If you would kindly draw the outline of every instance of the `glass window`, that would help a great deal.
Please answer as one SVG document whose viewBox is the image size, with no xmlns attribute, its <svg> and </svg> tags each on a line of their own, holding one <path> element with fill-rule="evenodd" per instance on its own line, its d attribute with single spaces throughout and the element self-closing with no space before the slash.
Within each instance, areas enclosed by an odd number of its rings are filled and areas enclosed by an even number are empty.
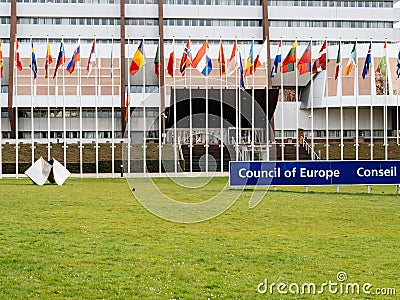
<svg viewBox="0 0 400 300">
<path fill-rule="evenodd" d="M 93 25 L 100 25 L 100 20 L 98 18 L 94 18 L 93 21 Z"/>
<path fill-rule="evenodd" d="M 212 26 L 212 21 L 210 20 L 206 20 L 205 23 L 206 26 Z"/>
</svg>

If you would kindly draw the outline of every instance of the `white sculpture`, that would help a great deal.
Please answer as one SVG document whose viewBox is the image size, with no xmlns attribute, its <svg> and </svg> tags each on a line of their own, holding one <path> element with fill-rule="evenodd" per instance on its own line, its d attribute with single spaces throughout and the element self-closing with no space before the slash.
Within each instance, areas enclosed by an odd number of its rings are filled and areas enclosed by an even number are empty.
<svg viewBox="0 0 400 300">
<path fill-rule="evenodd" d="M 25 173 L 35 184 L 40 185 L 44 185 L 44 184 L 48 178 L 51 183 L 57 183 L 58 185 L 62 185 L 66 179 L 72 174 L 61 164 L 57 160 L 53 159 L 53 165 L 44 160 L 41 156 L 34 164 L 25 171 Z"/>
</svg>

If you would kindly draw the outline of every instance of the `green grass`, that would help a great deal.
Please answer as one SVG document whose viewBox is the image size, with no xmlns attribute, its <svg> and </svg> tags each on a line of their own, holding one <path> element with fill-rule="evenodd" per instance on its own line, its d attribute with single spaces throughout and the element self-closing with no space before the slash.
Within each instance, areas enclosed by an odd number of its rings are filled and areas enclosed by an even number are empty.
<svg viewBox="0 0 400 300">
<path fill-rule="evenodd" d="M 1 179 L 0 184 L 0 299 L 229 299 L 366 299 L 366 295 L 354 296 L 336 296 L 326 293 L 321 296 L 280 296 L 276 293 L 261 295 L 257 294 L 257 284 L 267 278 L 269 282 L 299 283 L 312 282 L 318 285 L 330 280 L 336 282 L 336 275 L 340 270 L 348 274 L 347 282 L 370 283 L 375 287 L 394 287 L 400 292 L 399 268 L 400 228 L 400 197 L 396 196 L 394 186 L 372 186 L 372 194 L 366 194 L 366 186 L 342 187 L 340 195 L 335 193 L 335 187 L 310 187 L 310 192 L 306 194 L 303 187 L 281 188 L 269 193 L 256 209 L 247 209 L 251 190 L 246 190 L 234 206 L 222 215 L 210 221 L 194 224 L 178 224 L 162 220 L 147 212 L 134 198 L 125 180 L 121 179 L 69 179 L 64 186 L 36 186 L 26 179 Z M 195 193 L 172 186 L 167 179 L 159 179 L 157 183 L 178 200 L 185 201 L 188 196 L 196 194 L 195 201 L 201 201 L 201 195 L 212 195 L 214 189 L 221 187 L 227 180 L 220 177 Z M 370 299 L 393 299 L 373 295 Z"/>
</svg>

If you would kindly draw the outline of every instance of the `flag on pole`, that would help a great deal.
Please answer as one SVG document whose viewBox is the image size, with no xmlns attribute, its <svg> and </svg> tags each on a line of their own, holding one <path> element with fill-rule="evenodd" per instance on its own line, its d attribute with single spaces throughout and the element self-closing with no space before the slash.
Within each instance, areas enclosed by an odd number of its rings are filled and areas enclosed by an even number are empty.
<svg viewBox="0 0 400 300">
<path fill-rule="evenodd" d="M 235 39 L 233 46 L 230 58 L 228 62 L 228 68 L 227 73 L 228 71 L 228 76 L 232 75 L 235 71 L 237 68 L 236 57 L 237 47 L 237 43 Z"/>
<path fill-rule="evenodd" d="M 59 53 L 57 59 L 55 68 L 53 76 L 53 80 L 56 77 L 57 73 L 58 70 L 60 66 L 62 66 L 65 62 L 65 53 L 63 43 L 61 42 Z"/>
<path fill-rule="evenodd" d="M 397 78 L 400 78 L 400 52 L 399 50 L 397 61 L 397 71 L 396 69 Z"/>
<path fill-rule="evenodd" d="M 19 50 L 19 44 L 17 38 L 16 41 L 16 45 L 15 56 L 15 60 L 18 71 L 22 71 L 23 65 L 22 67 L 22 63 L 20 59 Z"/>
<path fill-rule="evenodd" d="M 37 77 L 37 63 L 36 56 L 34 50 L 33 41 L 31 41 L 31 58 L 30 60 L 31 64 L 30 64 L 32 72 L 33 72 L 33 78 L 36 79 Z"/>
<path fill-rule="evenodd" d="M 205 41 L 197 53 L 195 57 L 192 62 L 192 66 L 195 68 L 205 76 L 208 76 L 212 70 L 212 64 L 211 60 L 207 54 L 208 45 L 208 41 Z"/>
<path fill-rule="evenodd" d="M 218 61 L 220 73 L 221 78 L 222 76 L 222 75 L 226 74 L 226 63 L 224 53 L 222 42 L 221 40 L 220 43 L 218 55 Z"/>
<path fill-rule="evenodd" d="M 185 72 L 186 68 L 190 66 L 192 59 L 191 49 L 190 40 L 188 40 L 183 52 L 180 65 L 180 71 L 183 77 L 185 74 Z"/>
<path fill-rule="evenodd" d="M 110 78 L 113 78 L 113 44 L 110 52 Z"/>
<path fill-rule="evenodd" d="M 92 68 L 92 66 L 96 63 L 95 58 L 95 51 L 96 39 L 94 39 L 92 45 L 88 60 L 86 69 L 88 73 L 88 77 L 90 75 Z"/>
<path fill-rule="evenodd" d="M 384 54 L 380 59 L 380 60 L 377 70 L 376 68 L 376 72 L 382 74 L 385 78 L 386 76 L 386 68 L 387 70 L 386 61 L 386 48 L 387 46 L 385 41 L 384 46 Z"/>
<path fill-rule="evenodd" d="M 281 63 L 282 59 L 282 39 L 279 44 L 277 53 L 275 57 L 273 65 L 271 69 L 271 71 L 270 78 L 274 78 L 277 73 L 278 69 L 278 65 Z"/>
<path fill-rule="evenodd" d="M 336 60 L 335 75 L 335 80 L 339 79 L 338 78 L 341 64 L 341 44 L 339 44 L 337 56 Z"/>
<path fill-rule="evenodd" d="M 253 52 L 253 48 L 254 42 L 252 42 L 249 53 L 248 57 L 246 61 L 246 64 L 244 72 L 244 76 L 248 76 L 252 74 L 253 72 L 253 65 L 254 61 Z"/>
<path fill-rule="evenodd" d="M 157 78 L 159 78 L 160 72 L 160 64 L 159 49 L 159 45 L 157 45 L 156 53 L 155 56 L 154 60 L 155 76 L 156 74 Z"/>
<path fill-rule="evenodd" d="M 370 42 L 366 58 L 364 64 L 362 75 L 362 79 L 365 79 L 366 75 L 368 74 L 370 70 L 371 58 L 371 51 L 372 43 L 370 40 Z"/>
<path fill-rule="evenodd" d="M 240 89 L 244 91 L 245 90 L 244 77 L 244 72 L 241 56 L 241 55 L 239 50 L 239 62 L 240 78 Z"/>
<path fill-rule="evenodd" d="M 66 69 L 67 72 L 71 74 L 72 74 L 75 69 L 75 68 L 80 62 L 80 45 L 78 45 L 76 49 L 75 49 L 70 61 L 67 66 Z"/>
<path fill-rule="evenodd" d="M 4 63 L 3 56 L 2 47 L 2 43 L 0 39 L 0 79 L 3 78 L 3 71 Z"/>
<path fill-rule="evenodd" d="M 51 50 L 50 44 L 48 41 L 47 48 L 45 63 L 45 78 L 48 78 L 49 72 L 49 68 L 53 61 Z"/>
<path fill-rule="evenodd" d="M 175 61 L 174 50 L 170 53 L 167 66 L 167 70 L 168 74 L 172 77 L 174 77 L 175 65 Z"/>
<path fill-rule="evenodd" d="M 143 40 L 142 40 L 139 45 L 138 48 L 134 54 L 134 55 L 131 61 L 130 68 L 130 73 L 133 77 L 139 70 L 139 69 L 143 67 L 146 63 L 146 59 L 144 49 L 144 44 Z"/>
<path fill-rule="evenodd" d="M 311 42 L 310 42 L 305 50 L 298 63 L 297 67 L 299 71 L 299 74 L 302 75 L 306 73 L 311 72 Z"/>
<path fill-rule="evenodd" d="M 327 64 L 327 41 L 325 40 L 319 52 L 319 56 L 318 57 L 314 62 L 312 69 L 312 73 L 315 74 L 324 70 L 326 70 Z"/>
<path fill-rule="evenodd" d="M 296 62 L 296 48 L 297 44 L 295 40 L 290 50 L 287 55 L 282 64 L 282 72 L 285 73 L 289 72 L 294 71 L 294 66 Z"/>
<path fill-rule="evenodd" d="M 356 63 L 357 58 L 356 49 L 356 42 L 355 42 L 351 51 L 350 56 L 348 62 L 344 71 L 344 77 L 347 77 L 350 73 L 351 72 L 353 67 Z M 357 76 L 357 74 L 354 75 Z"/>
<path fill-rule="evenodd" d="M 256 69 L 262 65 L 262 64 L 267 62 L 267 39 L 266 39 L 263 44 L 260 50 L 260 51 L 256 57 L 254 61 L 254 70 L 252 71 L 256 72 Z"/>
<path fill-rule="evenodd" d="M 129 114 L 129 90 L 127 86 L 126 88 L 125 103 L 126 106 L 125 121 L 128 120 Z"/>
</svg>

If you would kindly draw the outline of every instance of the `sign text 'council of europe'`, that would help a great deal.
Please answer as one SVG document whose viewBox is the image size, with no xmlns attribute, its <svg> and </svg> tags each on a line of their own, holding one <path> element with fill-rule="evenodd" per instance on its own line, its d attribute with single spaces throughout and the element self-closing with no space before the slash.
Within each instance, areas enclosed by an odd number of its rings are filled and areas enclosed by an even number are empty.
<svg viewBox="0 0 400 300">
<path fill-rule="evenodd" d="M 285 162 L 258 162 L 260 161 L 244 162 L 232 161 L 230 164 L 230 186 L 261 186 L 302 185 L 306 186 L 311 185 L 339 185 L 362 184 L 400 184 L 400 161 L 331 161 Z"/>
</svg>

